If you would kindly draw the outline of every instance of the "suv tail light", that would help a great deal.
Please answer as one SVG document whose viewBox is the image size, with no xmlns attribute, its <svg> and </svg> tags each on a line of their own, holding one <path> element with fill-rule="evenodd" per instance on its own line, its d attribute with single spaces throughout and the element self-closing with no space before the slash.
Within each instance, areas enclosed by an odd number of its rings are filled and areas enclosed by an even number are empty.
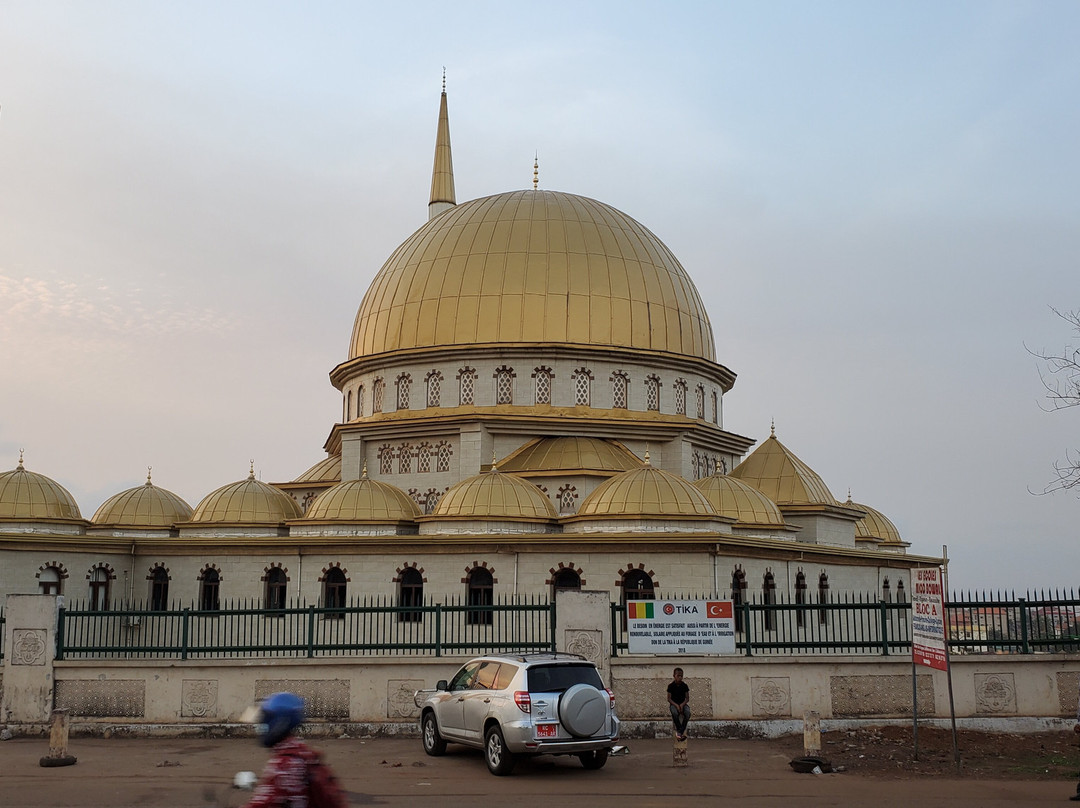
<svg viewBox="0 0 1080 808">
<path fill-rule="evenodd" d="M 612 710 L 615 706 L 615 696 L 613 692 L 609 689 L 605 687 L 605 691 L 609 698 L 609 705 Z"/>
<path fill-rule="evenodd" d="M 529 691 L 515 691 L 514 696 L 515 703 L 520 710 L 525 713 L 531 713 L 531 697 Z"/>
</svg>

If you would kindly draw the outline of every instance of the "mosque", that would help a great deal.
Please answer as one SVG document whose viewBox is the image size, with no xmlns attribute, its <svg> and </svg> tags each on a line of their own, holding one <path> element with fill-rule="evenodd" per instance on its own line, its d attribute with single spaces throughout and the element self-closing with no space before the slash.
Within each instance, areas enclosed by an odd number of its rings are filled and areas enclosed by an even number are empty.
<svg viewBox="0 0 1080 808">
<path fill-rule="evenodd" d="M 323 458 L 291 481 L 271 485 L 249 476 L 211 491 L 194 507 L 152 481 L 110 496 L 88 520 L 63 484 L 28 467 L 21 454 L 16 468 L 0 474 L 0 594 L 49 593 L 103 609 L 136 602 L 157 610 L 176 603 L 210 610 L 237 600 L 276 608 L 292 601 L 337 606 L 368 595 L 404 605 L 458 598 L 480 603 L 578 588 L 608 592 L 613 600 L 714 594 L 762 601 L 817 602 L 847 591 L 903 600 L 911 569 L 941 560 L 911 555 L 893 523 L 871 506 L 836 499 L 820 476 L 772 433 L 759 443 L 726 427 L 723 406 L 737 375 L 717 360 L 710 318 L 688 273 L 661 240 L 638 221 L 601 201 L 539 188 L 534 168 L 533 188 L 456 203 L 445 86 L 440 102 L 428 221 L 391 253 L 359 304 L 346 359 L 329 372 L 342 398 L 341 420 L 330 429 Z"/>
</svg>

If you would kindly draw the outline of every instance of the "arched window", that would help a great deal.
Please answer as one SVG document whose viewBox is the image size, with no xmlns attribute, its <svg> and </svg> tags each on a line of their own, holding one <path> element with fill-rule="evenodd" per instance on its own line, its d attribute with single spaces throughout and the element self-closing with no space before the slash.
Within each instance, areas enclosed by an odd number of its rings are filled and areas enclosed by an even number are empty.
<svg viewBox="0 0 1080 808">
<path fill-rule="evenodd" d="M 165 611 L 168 607 L 169 577 L 168 571 L 163 566 L 157 566 L 153 570 L 150 576 L 150 609 L 154 611 Z"/>
<path fill-rule="evenodd" d="M 425 379 L 426 385 L 426 406 L 430 408 L 436 408 L 440 406 L 441 398 L 441 384 L 443 380 L 443 374 L 436 370 L 432 370 L 427 375 Z"/>
<path fill-rule="evenodd" d="M 622 371 L 615 371 L 610 378 L 612 385 L 612 402 L 613 408 L 625 409 L 628 405 L 628 393 L 629 379 L 628 374 Z"/>
<path fill-rule="evenodd" d="M 896 602 L 901 603 L 906 603 L 906 595 L 903 582 L 902 580 L 898 580 L 896 590 Z"/>
<path fill-rule="evenodd" d="M 513 404 L 513 382 L 515 375 L 511 367 L 504 365 L 496 369 L 494 375 L 496 391 L 496 405 Z"/>
<path fill-rule="evenodd" d="M 385 444 L 380 446 L 377 452 L 377 456 L 379 461 L 380 473 L 386 475 L 393 473 L 393 461 L 395 453 L 393 447 L 389 444 Z"/>
<path fill-rule="evenodd" d="M 762 589 L 763 603 L 766 608 L 764 614 L 764 626 L 766 631 L 774 631 L 776 628 L 776 615 L 775 610 L 771 607 L 775 605 L 776 601 L 776 587 L 774 575 L 771 571 L 767 569 L 764 576 Z"/>
<path fill-rule="evenodd" d="M 458 376 L 459 386 L 459 405 L 473 405 L 477 378 L 477 374 L 474 368 L 470 367 L 464 367 L 459 370 Z"/>
<path fill-rule="evenodd" d="M 40 594 L 51 595 L 58 595 L 62 594 L 62 582 L 63 576 L 59 567 L 54 565 L 49 565 L 40 570 L 37 576 L 38 580 L 38 590 Z"/>
<path fill-rule="evenodd" d="M 383 409 L 383 401 L 385 385 L 384 379 L 378 378 L 373 381 L 373 413 L 381 413 Z"/>
<path fill-rule="evenodd" d="M 264 607 L 268 610 L 282 610 L 286 609 L 288 577 L 281 567 L 273 567 L 268 570 L 264 579 L 266 584 L 265 590 Z"/>
<path fill-rule="evenodd" d="M 91 609 L 101 611 L 108 610 L 110 602 L 110 573 L 104 566 L 99 566 L 93 569 L 89 577 L 90 601 Z"/>
<path fill-rule="evenodd" d="M 431 445 L 426 442 L 422 442 L 417 448 L 416 454 L 418 463 L 417 470 L 420 473 L 426 473 L 431 471 Z"/>
<path fill-rule="evenodd" d="M 405 410 L 409 409 L 411 385 L 411 375 L 404 373 L 399 375 L 396 381 L 397 391 L 397 410 Z"/>
<path fill-rule="evenodd" d="M 796 620 L 797 628 L 805 628 L 805 613 L 804 608 L 807 601 L 807 588 L 806 577 L 801 568 L 797 573 L 795 585 L 795 603 L 798 608 L 796 610 Z"/>
<path fill-rule="evenodd" d="M 704 475 L 702 472 L 702 460 L 700 452 L 695 451 L 692 455 L 692 473 L 695 480 L 701 479 Z"/>
<path fill-rule="evenodd" d="M 450 459 L 453 453 L 449 443 L 444 441 L 437 445 L 437 472 L 446 472 L 450 471 L 451 464 Z"/>
<path fill-rule="evenodd" d="M 701 420 L 705 420 L 705 390 L 703 385 L 697 385 L 695 398 L 697 418 Z"/>
<path fill-rule="evenodd" d="M 711 395 L 712 401 L 712 421 L 715 425 L 719 423 L 719 398 L 717 392 L 713 391 Z"/>
<path fill-rule="evenodd" d="M 827 621 L 827 612 L 825 606 L 829 601 L 829 583 L 827 573 L 822 572 L 819 577 L 818 589 L 819 603 L 819 623 L 824 625 Z"/>
<path fill-rule="evenodd" d="M 347 581 L 345 574 L 339 567 L 331 566 L 322 577 L 323 589 L 323 606 L 327 609 L 344 609 L 346 605 Z M 326 617 L 342 618 L 344 613 L 327 614 Z"/>
<path fill-rule="evenodd" d="M 551 580 L 552 598 L 554 599 L 558 592 L 563 591 L 576 591 L 581 589 L 582 582 L 579 573 L 574 568 L 561 568 L 553 574 Z"/>
<path fill-rule="evenodd" d="M 593 380 L 593 374 L 586 368 L 579 368 L 574 371 L 572 378 L 574 382 L 575 398 L 575 406 L 590 406 L 591 400 L 591 384 Z"/>
<path fill-rule="evenodd" d="M 627 571 L 622 577 L 622 597 L 623 605 L 632 600 L 651 600 L 655 598 L 655 592 L 653 580 L 649 574 L 641 569 Z"/>
<path fill-rule="evenodd" d="M 427 491 L 424 496 L 422 505 L 422 509 L 425 514 L 433 513 L 442 495 L 437 490 L 432 488 Z"/>
<path fill-rule="evenodd" d="M 414 567 L 407 567 L 400 573 L 399 584 L 399 593 L 398 604 L 400 608 L 410 609 L 422 607 L 424 582 L 422 573 Z M 400 622 L 421 622 L 424 614 L 420 611 L 401 611 L 399 615 Z"/>
<path fill-rule="evenodd" d="M 352 390 L 346 392 L 346 398 L 344 418 L 346 422 L 352 419 Z"/>
<path fill-rule="evenodd" d="M 576 508 L 576 502 L 577 496 L 576 487 L 568 484 L 560 488 L 558 493 L 559 501 L 559 511 L 561 514 L 574 513 Z"/>
<path fill-rule="evenodd" d="M 220 607 L 220 573 L 212 567 L 206 569 L 200 577 L 199 602 L 199 610 L 204 611 L 218 611 Z"/>
<path fill-rule="evenodd" d="M 363 413 L 364 385 L 358 386 L 356 391 L 355 412 L 355 417 L 358 418 L 362 417 Z"/>
<path fill-rule="evenodd" d="M 413 454 L 413 450 L 411 445 L 407 443 L 401 446 L 398 453 L 399 463 L 399 473 L 403 474 L 407 474 L 411 473 L 411 461 Z"/>
<path fill-rule="evenodd" d="M 535 396 L 535 403 L 538 405 L 551 405 L 553 375 L 550 367 L 541 366 L 536 368 L 533 373 Z M 500 403 L 511 403 L 508 401 L 506 402 L 500 401 Z"/>
<path fill-rule="evenodd" d="M 660 411 L 660 393 L 661 383 L 659 377 L 651 374 L 646 379 L 646 399 L 647 409 L 651 411 Z"/>
<path fill-rule="evenodd" d="M 736 632 L 742 632 L 744 629 L 743 609 L 741 607 L 743 603 L 747 602 L 746 596 L 747 584 L 745 573 L 739 564 L 734 568 L 731 581 L 731 595 L 735 616 L 735 624 Z"/>
<path fill-rule="evenodd" d="M 677 379 L 674 385 L 675 409 L 677 414 L 686 416 L 687 382 L 682 379 Z"/>
<path fill-rule="evenodd" d="M 489 608 L 479 608 L 493 606 L 493 588 L 494 580 L 490 571 L 484 567 L 474 567 L 468 574 L 466 584 L 467 605 L 469 609 L 466 613 L 466 623 L 470 625 L 491 625 L 493 621 L 493 611 Z"/>
</svg>

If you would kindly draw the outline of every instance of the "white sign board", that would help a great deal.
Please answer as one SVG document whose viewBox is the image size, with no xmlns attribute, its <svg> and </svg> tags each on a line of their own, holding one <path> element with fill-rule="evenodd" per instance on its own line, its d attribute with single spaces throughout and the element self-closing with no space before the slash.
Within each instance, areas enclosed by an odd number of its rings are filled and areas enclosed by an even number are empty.
<svg viewBox="0 0 1080 808">
<path fill-rule="evenodd" d="M 667 601 L 661 600 L 628 601 L 626 609 L 629 653 L 634 654 L 736 654 L 734 609 L 732 600 Z"/>
<path fill-rule="evenodd" d="M 912 608 L 912 639 L 913 659 L 915 663 L 940 670 L 948 670 L 946 638 L 941 570 L 936 568 L 918 568 L 912 571 L 914 587 L 911 600 Z"/>
</svg>

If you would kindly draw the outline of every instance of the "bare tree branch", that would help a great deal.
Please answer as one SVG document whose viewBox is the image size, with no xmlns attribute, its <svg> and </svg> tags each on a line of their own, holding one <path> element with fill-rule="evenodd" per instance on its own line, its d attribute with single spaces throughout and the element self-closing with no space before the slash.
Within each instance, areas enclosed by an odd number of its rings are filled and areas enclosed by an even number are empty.
<svg viewBox="0 0 1080 808">
<path fill-rule="evenodd" d="M 1039 375 L 1046 392 L 1047 404 L 1039 404 L 1044 411 L 1051 412 L 1080 406 L 1080 345 L 1067 344 L 1059 351 L 1035 351 L 1025 346 L 1028 352 L 1040 360 Z M 1070 450 L 1066 448 L 1065 459 L 1054 462 L 1055 479 L 1048 484 L 1042 494 L 1080 488 L 1080 450 Z M 1080 310 L 1063 312 L 1051 307 L 1054 314 L 1066 322 L 1075 333 L 1075 338 L 1080 339 Z"/>
</svg>

